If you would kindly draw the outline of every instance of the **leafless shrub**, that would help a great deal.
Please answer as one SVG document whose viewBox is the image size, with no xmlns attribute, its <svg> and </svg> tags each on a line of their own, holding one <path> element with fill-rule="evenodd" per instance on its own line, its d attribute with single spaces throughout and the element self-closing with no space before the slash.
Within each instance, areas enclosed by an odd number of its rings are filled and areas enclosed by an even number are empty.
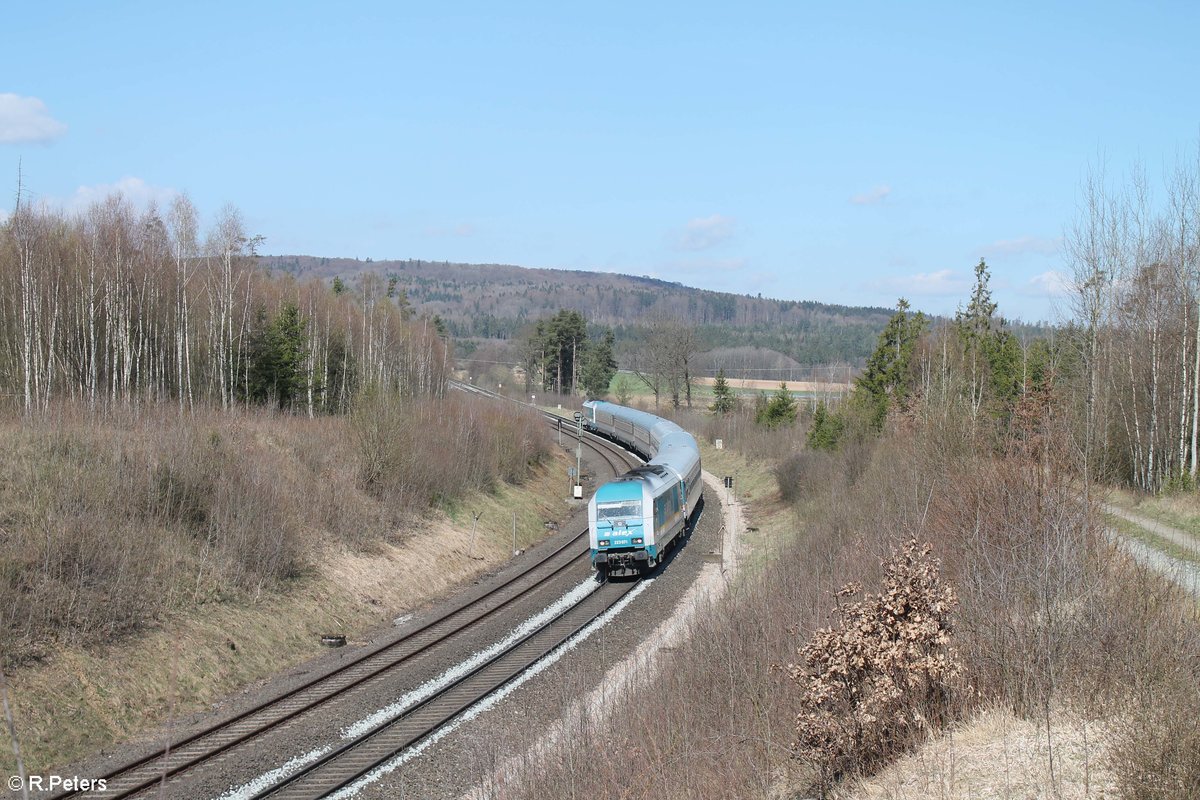
<svg viewBox="0 0 1200 800">
<path fill-rule="evenodd" d="M 840 589 L 835 624 L 818 630 L 800 651 L 801 663 L 790 667 L 791 678 L 801 687 L 801 709 L 796 721 L 798 757 L 814 766 L 822 792 L 828 790 L 833 780 L 851 769 L 867 771 L 928 733 L 931 719 L 941 719 L 963 667 L 951 642 L 951 613 L 957 602 L 952 588 L 941 581 L 939 562 L 931 556 L 931 548 L 912 539 L 884 564 L 881 591 L 857 601 L 849 600 L 860 591 L 854 583 Z"/>
<path fill-rule="evenodd" d="M 465 397 L 450 396 L 437 403 L 368 395 L 361 400 L 350 419 L 359 450 L 359 481 L 364 490 L 396 507 L 422 509 L 452 500 L 466 491 L 490 491 L 499 480 L 518 482 L 548 453 L 549 442 L 544 425 L 535 413 Z"/>
<path fill-rule="evenodd" d="M 1149 703 L 1132 707 L 1118 723 L 1114 743 L 1109 753 L 1109 763 L 1121 787 L 1123 796 L 1129 800 L 1189 800 L 1195 797 L 1200 783 L 1200 717 L 1196 712 L 1200 699 L 1200 693 L 1192 680 L 1188 685 L 1176 685 L 1152 698 Z"/>
<path fill-rule="evenodd" d="M 805 449 L 791 455 L 776 465 L 773 471 L 779 488 L 781 498 L 787 502 L 796 502 L 807 499 L 813 495 L 817 488 L 827 482 L 838 460 L 834 455 L 823 451 Z"/>
<path fill-rule="evenodd" d="M 331 545 L 364 548 L 395 534 L 398 520 L 436 503 L 451 503 L 465 491 L 490 488 L 499 480 L 521 480 L 550 447 L 538 418 L 482 401 L 452 398 L 441 405 L 431 398 L 377 403 L 374 416 L 303 418 L 285 414 L 207 409 L 182 417 L 171 404 L 98 415 L 77 404 L 60 404 L 36 419 L 0 418 L 0 447 L 8 456 L 0 462 L 0 634 L 5 664 L 37 657 L 57 641 L 84 643 L 135 631 L 171 612 L 243 594 L 252 598 L 310 570 L 316 552 Z"/>
</svg>

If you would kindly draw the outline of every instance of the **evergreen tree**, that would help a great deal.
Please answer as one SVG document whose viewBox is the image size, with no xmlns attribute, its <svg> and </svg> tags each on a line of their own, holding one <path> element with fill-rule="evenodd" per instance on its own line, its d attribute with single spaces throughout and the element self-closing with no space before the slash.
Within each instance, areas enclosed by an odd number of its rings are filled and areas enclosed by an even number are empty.
<svg viewBox="0 0 1200 800">
<path fill-rule="evenodd" d="M 529 384 L 540 376 L 542 389 L 570 393 L 574 390 L 577 365 L 582 366 L 588 343 L 585 319 L 579 312 L 563 309 L 552 317 L 541 320 L 530 331 L 522 348 L 523 358 Z"/>
<path fill-rule="evenodd" d="M 856 380 L 852 401 L 856 406 L 864 410 L 870 426 L 877 432 L 881 431 L 890 405 L 902 406 L 913 387 L 916 377 L 914 354 L 917 343 L 927 324 L 927 318 L 920 312 L 910 316 L 908 302 L 902 298 L 898 301 L 896 312 L 880 335 L 876 348 L 869 359 L 863 372 Z"/>
<path fill-rule="evenodd" d="M 445 339 L 448 335 L 448 331 L 446 323 L 439 315 L 435 314 L 430 319 L 430 320 L 439 338 Z"/>
<path fill-rule="evenodd" d="M 780 386 L 768 401 L 765 395 L 761 395 L 765 403 L 756 409 L 756 422 L 770 428 L 776 428 L 793 424 L 797 415 L 797 407 L 795 401 L 784 382 L 781 382 Z"/>
<path fill-rule="evenodd" d="M 344 413 L 349 411 L 353 393 L 358 385 L 357 361 L 352 348 L 348 345 L 348 338 L 343 331 L 336 331 L 330 336 L 325 356 L 326 370 L 328 376 L 324 394 L 325 401 L 324 410 L 330 413 Z M 314 387 L 315 392 L 319 387 Z"/>
<path fill-rule="evenodd" d="M 766 418 L 767 412 L 769 405 L 769 398 L 765 391 L 760 391 L 755 395 L 754 402 L 754 417 L 757 423 Z"/>
<path fill-rule="evenodd" d="M 600 399 L 606 395 L 610 384 L 617 370 L 617 363 L 613 353 L 614 343 L 614 333 L 609 329 L 597 344 L 588 347 L 584 356 L 581 383 L 588 397 L 592 399 Z"/>
<path fill-rule="evenodd" d="M 845 426 L 844 420 L 839 415 L 829 413 L 824 401 L 820 401 L 814 413 L 812 425 L 807 436 L 808 445 L 814 449 L 832 451 L 836 449 Z"/>
<path fill-rule="evenodd" d="M 1023 388 L 1021 379 L 1022 359 L 1020 344 L 1008 329 L 1006 321 L 996 315 L 997 305 L 991 298 L 989 285 L 990 273 L 983 258 L 975 268 L 975 285 L 966 310 L 957 312 L 955 323 L 963 350 L 970 383 L 972 411 L 976 414 L 989 400 L 994 411 L 1000 414 L 1007 414 Z"/>
<path fill-rule="evenodd" d="M 718 371 L 713 391 L 714 397 L 714 403 L 709 407 L 711 411 L 720 414 L 730 413 L 736 409 L 738 402 L 733 390 L 729 387 L 723 368 Z"/>
<path fill-rule="evenodd" d="M 251 341 L 250 364 L 245 396 L 248 402 L 262 404 L 274 401 L 280 409 L 288 409 L 307 392 L 307 377 L 306 362 L 309 355 L 305 323 L 294 303 L 286 303 L 269 325 L 265 323 L 266 313 L 260 306 L 257 316 L 256 334 Z"/>
</svg>

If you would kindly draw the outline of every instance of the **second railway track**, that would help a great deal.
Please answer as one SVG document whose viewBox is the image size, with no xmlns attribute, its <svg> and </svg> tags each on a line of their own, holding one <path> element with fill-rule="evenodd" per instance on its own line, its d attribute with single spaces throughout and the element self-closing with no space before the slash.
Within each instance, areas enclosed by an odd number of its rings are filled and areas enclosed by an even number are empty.
<svg viewBox="0 0 1200 800">
<path fill-rule="evenodd" d="M 601 584 L 596 590 L 505 650 L 429 698 L 349 742 L 320 756 L 317 760 L 277 784 L 253 795 L 251 799 L 310 800 L 330 796 L 382 766 L 531 667 L 618 603 L 638 585 L 638 581 Z"/>
<path fill-rule="evenodd" d="M 126 764 L 104 776 L 106 787 L 104 792 L 68 792 L 54 795 L 54 799 L 92 797 L 109 799 L 133 797 L 267 733 L 373 679 L 396 668 L 436 646 L 494 616 L 578 564 L 587 562 L 586 530 L 568 539 L 542 558 L 517 572 L 486 592 L 459 602 L 436 618 L 422 624 L 397 639 L 358 654 L 348 661 L 268 700 Z M 638 462 L 633 455 L 606 440 L 591 436 L 583 441 L 616 475 Z M 526 642 L 540 641 L 563 629 L 562 617 L 577 617 L 576 609 L 595 599 L 588 598 L 523 641 L 520 646 L 534 647 Z M 493 675 L 499 667 L 489 664 L 470 674 L 464 686 L 473 686 L 470 680 L 484 680 L 476 675 Z M 457 696 L 448 690 L 430 699 L 431 708 L 440 708 L 446 701 L 437 698 Z M 385 727 L 400 729 L 412 721 L 397 726 L 399 719 Z M 603 587 L 592 595 L 612 593 Z M 393 742 L 394 733 L 379 741 Z M 506 652 L 504 664 L 513 663 Z M 425 718 L 425 711 L 411 719 Z M 373 752 L 375 745 L 359 752 Z"/>
</svg>

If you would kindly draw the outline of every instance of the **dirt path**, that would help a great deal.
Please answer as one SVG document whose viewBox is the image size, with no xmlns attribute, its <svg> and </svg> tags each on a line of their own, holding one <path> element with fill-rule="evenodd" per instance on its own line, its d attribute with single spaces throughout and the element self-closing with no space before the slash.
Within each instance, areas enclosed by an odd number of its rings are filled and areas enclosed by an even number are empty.
<svg viewBox="0 0 1200 800">
<path fill-rule="evenodd" d="M 1200 555 L 1200 539 L 1193 535 L 1184 531 L 1153 519 L 1145 517 L 1105 502 L 1102 507 L 1105 512 L 1121 518 L 1134 524 L 1150 533 L 1171 543 Z"/>
<path fill-rule="evenodd" d="M 1118 529 L 1108 528 L 1108 536 L 1126 550 L 1135 561 L 1160 573 L 1196 597 L 1200 599 L 1200 566 L 1189 561 L 1174 557 L 1148 543 L 1122 534 Z M 1200 556 L 1200 539 L 1180 529 L 1104 502 L 1102 507 L 1105 512 L 1134 524 L 1154 536 Z"/>
</svg>

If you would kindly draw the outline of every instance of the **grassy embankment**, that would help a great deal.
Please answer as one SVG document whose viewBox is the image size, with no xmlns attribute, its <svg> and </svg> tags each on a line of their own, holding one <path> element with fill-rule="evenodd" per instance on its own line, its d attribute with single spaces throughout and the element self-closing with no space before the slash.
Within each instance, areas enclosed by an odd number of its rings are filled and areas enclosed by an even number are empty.
<svg viewBox="0 0 1200 800">
<path fill-rule="evenodd" d="M 456 398 L 445 409 L 370 407 L 356 417 L 307 419 L 266 414 L 206 412 L 181 421 L 171 409 L 150 409 L 100 420 L 65 409 L 56 418 L 32 423 L 11 419 L 0 423 L 0 440 L 7 453 L 0 497 L 4 654 L 18 737 L 29 771 L 61 765 L 218 703 L 221 698 L 321 653 L 319 634 L 344 631 L 352 640 L 509 559 L 513 512 L 517 514 L 520 548 L 545 536 L 545 521 L 563 516 L 561 470 L 537 419 Z M 0 770 L 14 772 L 11 749 L 4 747 Z M 474 513 L 481 513 L 474 546 L 470 534 Z"/>
<path fill-rule="evenodd" d="M 731 450 L 705 451 L 707 469 L 717 474 L 737 474 L 761 554 L 728 595 L 696 621 L 689 641 L 658 662 L 655 685 L 624 698 L 621 715 L 578 731 L 563 764 L 541 764 L 524 776 L 518 797 L 568 796 L 570 787 L 621 787 L 626 774 L 640 775 L 641 794 L 663 798 L 808 797 L 830 776 L 829 793 L 843 797 L 1101 796 L 1186 798 L 1200 776 L 1200 728 L 1192 711 L 1200 702 L 1194 676 L 1200 660 L 1200 624 L 1194 602 L 1154 572 L 1137 565 L 1107 543 L 1097 510 L 1084 508 L 1065 460 L 1033 458 L 1019 448 L 997 454 L 958 428 L 935 423 L 889 434 L 875 444 L 847 445 L 837 455 L 807 451 L 771 465 L 786 445 L 739 421 L 699 419 L 689 425 L 709 441 L 720 432 Z M 797 716 L 809 696 L 806 680 L 793 680 L 787 666 L 801 660 L 796 650 L 831 621 L 836 591 L 851 581 L 878 592 L 882 561 L 910 536 L 930 543 L 944 579 L 958 594 L 948 654 L 964 671 L 935 696 L 898 698 L 894 716 L 878 718 L 843 750 L 797 750 Z M 585 757 L 599 748 L 623 754 L 619 761 Z"/>
</svg>

